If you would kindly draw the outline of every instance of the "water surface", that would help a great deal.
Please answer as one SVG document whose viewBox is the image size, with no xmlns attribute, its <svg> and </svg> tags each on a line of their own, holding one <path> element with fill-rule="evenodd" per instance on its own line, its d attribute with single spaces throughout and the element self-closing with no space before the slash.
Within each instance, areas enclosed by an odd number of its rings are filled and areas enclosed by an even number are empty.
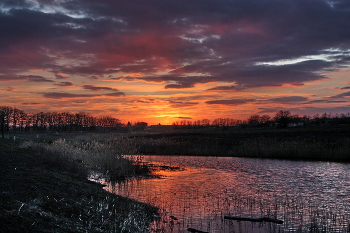
<svg viewBox="0 0 350 233">
<path fill-rule="evenodd" d="M 122 183 L 107 185 L 106 190 L 114 193 L 158 206 L 161 212 L 160 219 L 151 226 L 151 232 L 188 232 L 186 228 L 192 228 L 203 231 L 216 233 L 222 232 L 347 232 L 350 218 L 350 165 L 346 164 L 330 162 L 312 162 L 225 157 L 175 156 L 146 156 L 144 161 L 182 167 L 186 170 L 174 171 L 167 170 L 156 172 L 162 178 L 138 179 L 132 179 Z M 269 217 L 283 220 L 284 224 L 268 223 L 255 223 L 223 219 L 225 215 L 256 218 Z"/>
</svg>

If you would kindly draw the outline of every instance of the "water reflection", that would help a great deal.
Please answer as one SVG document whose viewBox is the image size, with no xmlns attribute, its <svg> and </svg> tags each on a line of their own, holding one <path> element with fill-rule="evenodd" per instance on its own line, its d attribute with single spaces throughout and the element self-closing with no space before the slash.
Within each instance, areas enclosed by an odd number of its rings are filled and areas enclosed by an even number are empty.
<svg viewBox="0 0 350 233">
<path fill-rule="evenodd" d="M 188 232 L 186 228 L 192 228 L 208 232 L 347 232 L 349 223 L 350 171 L 350 165 L 337 163 L 287 161 L 238 158 L 168 156 L 145 156 L 146 161 L 154 163 L 185 167 L 185 171 L 160 171 L 156 173 L 163 178 L 141 179 L 134 179 L 121 183 L 106 186 L 107 190 L 114 193 L 158 206 L 161 212 L 161 218 L 152 225 L 152 232 Z M 224 219 L 225 215 L 260 218 L 266 216 L 284 220 L 284 224 L 240 222 Z"/>
</svg>

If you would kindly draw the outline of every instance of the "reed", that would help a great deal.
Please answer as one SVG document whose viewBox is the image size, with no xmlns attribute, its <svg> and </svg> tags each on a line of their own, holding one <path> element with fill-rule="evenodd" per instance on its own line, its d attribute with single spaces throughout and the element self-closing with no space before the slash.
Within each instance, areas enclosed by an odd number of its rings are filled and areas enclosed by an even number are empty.
<svg viewBox="0 0 350 233">
<path fill-rule="evenodd" d="M 137 147 L 132 139 L 121 137 L 113 137 L 110 135 L 102 138 L 97 135 L 92 134 L 92 135 L 81 136 L 67 139 L 61 138 L 55 140 L 51 142 L 30 141 L 23 143 L 22 147 L 34 147 L 39 153 L 46 155 L 46 159 L 57 167 L 62 168 L 72 167 L 72 169 L 76 169 L 87 172 L 92 170 L 93 171 L 100 172 L 112 179 L 127 178 L 125 177 L 141 174 L 149 173 L 148 167 L 142 163 L 142 156 L 137 155 Z"/>
<path fill-rule="evenodd" d="M 182 139 L 175 139 L 163 137 L 156 139 L 143 137 L 132 139 L 136 146 L 142 154 L 165 155 L 192 155 L 215 156 L 226 156 L 249 157 L 266 158 L 289 159 L 324 160 L 329 160 L 350 161 L 350 138 L 345 138 L 333 141 L 329 140 L 317 140 L 301 138 L 290 139 L 276 138 L 255 137 L 247 139 L 234 139 L 221 141 L 214 138 L 208 139 L 197 138 L 188 140 Z"/>
<path fill-rule="evenodd" d="M 22 142 L 8 139 L 0 139 L 0 167 L 5 176 L 0 182 L 1 193 L 0 198 L 0 226 L 1 232 L 117 232 L 147 233 L 149 225 L 157 211 L 156 207 L 106 192 L 101 185 L 87 180 L 86 176 L 77 175 L 77 169 L 85 169 L 84 162 L 74 161 L 85 156 L 88 153 L 77 146 L 82 144 L 75 140 L 68 141 L 61 139 L 51 142 L 31 141 L 20 146 Z"/>
</svg>

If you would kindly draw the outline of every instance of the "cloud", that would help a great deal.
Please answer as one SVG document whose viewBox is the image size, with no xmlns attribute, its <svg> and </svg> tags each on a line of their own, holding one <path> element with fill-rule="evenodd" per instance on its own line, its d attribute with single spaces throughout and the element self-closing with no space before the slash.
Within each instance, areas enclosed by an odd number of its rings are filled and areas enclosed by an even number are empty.
<svg viewBox="0 0 350 233">
<path fill-rule="evenodd" d="M 282 97 L 272 98 L 267 101 L 270 101 L 275 103 L 288 104 L 293 103 L 297 103 L 304 102 L 308 100 L 308 98 L 300 96 L 285 96 L 287 97 Z"/>
<path fill-rule="evenodd" d="M 323 103 L 348 103 L 348 101 L 342 100 L 337 100 L 327 99 L 324 99 L 320 100 L 313 100 L 306 103 L 308 104 Z"/>
<path fill-rule="evenodd" d="M 213 88 L 208 89 L 208 90 L 221 91 L 235 91 L 243 89 L 241 88 L 240 88 L 236 85 L 232 85 L 230 86 L 217 86 Z"/>
<path fill-rule="evenodd" d="M 333 98 L 341 98 L 350 96 L 350 91 L 346 92 L 332 96 L 330 97 Z"/>
<path fill-rule="evenodd" d="M 110 1 L 98 2 L 77 0 L 65 2 L 40 1 L 40 5 L 34 5 L 24 1 L 15 4 L 7 1 L 1 4 L 9 11 L 0 12 L 0 21 L 7 23 L 0 26 L 0 56 L 8 58 L 0 66 L 0 71 L 9 72 L 10 68 L 24 71 L 30 69 L 45 69 L 55 73 L 57 78 L 63 78 L 67 75 L 87 75 L 91 77 L 100 77 L 121 72 L 156 76 L 159 82 L 176 82 L 164 84 L 166 89 L 194 88 L 195 84 L 213 82 L 229 82 L 236 83 L 240 89 L 245 88 L 267 86 L 278 86 L 286 83 L 302 85 L 304 82 L 323 79 L 322 71 L 337 69 L 349 61 L 350 33 L 342 29 L 350 27 L 350 16 L 347 2 L 305 0 L 301 2 L 289 0 L 282 1 L 270 0 L 257 3 L 253 0 L 240 1 L 236 0 L 224 0 L 220 1 L 208 0 L 199 6 L 197 1 L 191 0 L 184 4 L 174 0 L 144 2 L 140 0 L 116 2 Z M 212 90 L 235 90 L 234 86 L 218 86 Z M 75 59 L 75 64 L 60 64 L 64 59 Z M 175 75 L 167 76 L 158 74 L 159 71 L 170 71 Z M 206 74 L 202 76 L 194 76 L 190 73 Z M 183 80 L 179 80 L 176 76 L 181 76 Z M 305 59 L 308 55 L 312 59 Z M 53 8 L 52 12 L 46 11 Z"/>
<path fill-rule="evenodd" d="M 55 83 L 54 85 L 63 87 L 72 86 L 73 86 L 73 83 L 71 82 L 62 82 L 58 83 Z"/>
<path fill-rule="evenodd" d="M 69 78 L 65 76 L 60 74 L 55 74 L 56 79 L 67 79 Z"/>
<path fill-rule="evenodd" d="M 118 92 L 103 94 L 104 95 L 90 94 L 77 94 L 62 92 L 48 92 L 46 93 L 40 93 L 46 98 L 58 99 L 67 98 L 90 98 L 107 96 L 114 97 L 118 97 L 123 96 L 126 94 L 122 92 Z"/>
<path fill-rule="evenodd" d="M 197 0 L 189 0 L 185 3 L 177 0 L 94 1 L 90 0 L 58 1 L 41 0 L 33 1 L 20 0 L 16 1 L 5 0 L 0 2 L 0 83 L 7 82 L 16 89 L 18 102 L 29 102 L 18 100 L 25 86 L 47 98 L 68 98 L 70 102 L 78 98 L 80 104 L 87 99 L 95 98 L 96 103 L 102 99 L 107 103 L 114 103 L 115 99 L 126 95 L 107 83 L 114 80 L 121 86 L 127 85 L 128 91 L 137 97 L 126 100 L 130 103 L 137 98 L 144 101 L 143 96 L 167 95 L 168 106 L 180 108 L 192 107 L 200 104 L 232 106 L 253 103 L 267 108 L 275 103 L 292 105 L 302 103 L 306 105 L 315 99 L 339 103 L 348 96 L 349 87 L 338 85 L 345 93 L 337 93 L 319 81 L 330 79 L 339 81 L 344 74 L 332 72 L 346 70 L 350 61 L 350 31 L 345 29 L 350 28 L 350 10 L 349 1 L 335 0 L 262 0 L 202 0 L 200 5 Z M 36 88 L 43 89 L 47 83 L 57 88 L 75 86 L 81 87 L 80 92 L 44 92 Z M 287 96 L 278 98 L 270 97 L 263 89 L 253 92 L 262 87 L 275 87 L 273 93 L 280 95 L 279 87 L 288 88 Z M 290 93 L 306 93 L 311 83 L 319 87 L 315 97 L 305 97 Z M 234 99 L 231 92 L 243 92 L 255 99 L 243 96 Z M 188 99 L 168 98 L 174 94 Z M 148 83 L 141 90 L 138 85 L 142 82 Z M 187 96 L 196 94 L 202 97 L 196 99 Z M 101 107 L 91 105 L 91 109 Z M 259 100 L 265 98 L 266 104 Z M 8 95 L 13 93 L 2 92 Z"/>
<path fill-rule="evenodd" d="M 82 89 L 96 91 L 110 90 L 114 90 L 118 91 L 116 89 L 109 87 L 101 87 L 88 84 L 89 85 L 85 85 L 81 86 L 84 88 Z"/>
<path fill-rule="evenodd" d="M 48 98 L 56 99 L 69 98 L 90 98 L 99 96 L 100 95 L 84 94 L 76 94 L 61 92 L 50 92 L 46 93 L 42 93 L 43 97 Z"/>
<path fill-rule="evenodd" d="M 42 76 L 30 75 L 26 76 L 22 76 L 28 81 L 33 82 L 55 82 Z"/>
<path fill-rule="evenodd" d="M 206 101 L 207 104 L 213 104 L 224 105 L 228 105 L 233 106 L 240 105 L 255 101 L 256 100 L 250 99 L 232 99 L 228 100 L 220 100 Z"/>
<path fill-rule="evenodd" d="M 192 83 L 181 83 L 179 84 L 169 84 L 165 86 L 165 89 L 175 89 L 190 88 L 194 86 L 194 84 Z"/>
<path fill-rule="evenodd" d="M 34 102 L 32 103 L 22 103 L 22 105 L 40 105 L 41 103 Z"/>
<path fill-rule="evenodd" d="M 123 92 L 116 92 L 112 93 L 105 94 L 103 95 L 108 96 L 115 97 L 123 96 L 126 94 Z"/>
<path fill-rule="evenodd" d="M 194 118 L 190 117 L 176 117 L 176 118 L 184 120 L 190 120 Z"/>
<path fill-rule="evenodd" d="M 42 76 L 32 75 L 0 75 L 0 82 L 3 81 L 3 82 L 16 81 L 20 81 L 37 82 L 55 82 L 47 78 Z"/>
</svg>

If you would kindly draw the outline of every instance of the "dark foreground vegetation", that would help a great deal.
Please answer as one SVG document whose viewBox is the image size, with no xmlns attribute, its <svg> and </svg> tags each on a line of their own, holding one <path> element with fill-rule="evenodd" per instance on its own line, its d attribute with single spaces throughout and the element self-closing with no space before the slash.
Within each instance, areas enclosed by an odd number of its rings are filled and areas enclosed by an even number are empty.
<svg viewBox="0 0 350 233">
<path fill-rule="evenodd" d="M 136 136 L 134 139 L 139 151 L 144 154 L 171 155 L 193 155 L 250 157 L 284 159 L 313 160 L 341 161 L 350 162 L 350 125 L 330 125 L 328 126 L 315 126 L 288 128 L 284 129 L 272 128 L 248 128 L 244 129 L 228 128 L 184 129 L 165 132 L 152 133 Z"/>
<path fill-rule="evenodd" d="M 87 180 L 87 171 L 85 162 L 66 156 L 59 156 L 58 147 L 63 145 L 61 140 L 61 145 L 55 146 L 57 151 L 42 147 L 41 149 L 32 142 L 26 146 L 17 139 L 0 139 L 0 167 L 3 175 L 0 181 L 1 192 L 0 199 L 0 232 L 119 232 L 146 232 L 153 215 L 157 211 L 154 207 L 108 193 L 102 189 L 101 185 Z"/>
</svg>

